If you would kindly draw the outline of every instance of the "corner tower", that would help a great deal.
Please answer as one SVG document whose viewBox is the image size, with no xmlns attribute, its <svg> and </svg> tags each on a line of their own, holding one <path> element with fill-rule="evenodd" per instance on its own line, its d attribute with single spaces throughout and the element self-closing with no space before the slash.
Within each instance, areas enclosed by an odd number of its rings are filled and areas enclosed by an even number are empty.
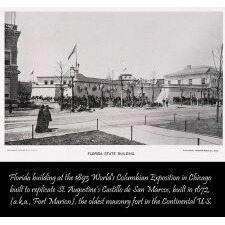
<svg viewBox="0 0 225 225">
<path fill-rule="evenodd" d="M 6 12 L 5 15 L 5 103 L 6 107 L 10 101 L 14 107 L 17 107 L 17 100 L 18 78 L 18 74 L 20 74 L 20 71 L 18 70 L 17 59 L 18 50 L 17 45 L 18 39 L 20 35 L 20 31 L 17 30 L 16 19 L 16 13 L 14 12 Z"/>
</svg>

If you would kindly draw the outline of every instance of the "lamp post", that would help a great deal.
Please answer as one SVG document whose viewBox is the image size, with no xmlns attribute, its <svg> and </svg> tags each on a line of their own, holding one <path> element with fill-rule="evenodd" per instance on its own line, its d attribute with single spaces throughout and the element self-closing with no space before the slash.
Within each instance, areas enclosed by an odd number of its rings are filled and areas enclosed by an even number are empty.
<svg viewBox="0 0 225 225">
<path fill-rule="evenodd" d="M 154 97 L 155 83 L 155 79 L 153 77 L 152 83 L 153 81 L 152 86 L 152 102 L 154 106 Z"/>
<path fill-rule="evenodd" d="M 104 85 L 102 82 L 100 85 L 101 95 L 101 97 L 100 108 L 103 109 L 103 93 Z"/>
<path fill-rule="evenodd" d="M 74 81 L 75 73 L 75 69 L 72 65 L 70 68 L 70 72 L 71 82 L 72 88 L 71 103 L 71 112 L 74 112 L 74 100 L 73 102 L 74 98 Z"/>
<path fill-rule="evenodd" d="M 137 81 L 134 79 L 133 79 L 130 85 L 131 86 L 132 98 L 132 107 L 134 107 L 134 88 L 136 84 Z"/>
<path fill-rule="evenodd" d="M 143 93 L 144 86 L 144 82 L 142 78 L 141 79 L 140 77 L 139 82 L 141 89 L 141 107 L 143 107 L 144 99 L 144 91 Z"/>
<path fill-rule="evenodd" d="M 144 86 L 143 88 L 143 83 L 141 81 L 141 107 L 143 107 L 143 102 L 144 104 L 143 100 L 144 102 L 144 95 L 143 90 Z"/>
<path fill-rule="evenodd" d="M 179 83 L 181 93 L 180 98 L 181 98 L 181 102 L 180 103 L 182 107 L 183 103 L 183 78 L 181 78 L 180 85 Z"/>
<path fill-rule="evenodd" d="M 123 79 L 121 74 L 120 78 L 121 82 L 121 109 L 123 106 L 123 84 L 122 79 Z"/>
<path fill-rule="evenodd" d="M 87 85 L 84 85 L 84 89 L 86 93 L 87 99 L 87 109 L 89 109 L 89 102 L 88 93 L 88 89 Z"/>
<path fill-rule="evenodd" d="M 152 82 L 152 102 L 154 106 L 154 99 L 155 95 L 154 97 L 155 92 L 154 94 L 155 90 L 154 91 L 155 87 L 155 76 L 156 72 L 154 71 L 152 75 L 152 79 L 153 77 Z"/>
<path fill-rule="evenodd" d="M 71 112 L 72 112 L 76 111 L 74 109 L 74 82 L 76 82 L 77 78 L 78 70 L 77 66 L 76 68 L 73 66 L 71 66 L 70 69 L 70 75 L 71 79 L 72 91 L 71 106 Z"/>
</svg>

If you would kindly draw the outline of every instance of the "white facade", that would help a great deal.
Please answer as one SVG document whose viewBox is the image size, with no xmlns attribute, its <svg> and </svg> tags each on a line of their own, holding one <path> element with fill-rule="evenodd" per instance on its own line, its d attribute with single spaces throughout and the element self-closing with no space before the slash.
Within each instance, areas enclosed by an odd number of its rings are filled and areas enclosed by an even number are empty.
<svg viewBox="0 0 225 225">
<path fill-rule="evenodd" d="M 168 98 L 170 102 L 175 97 L 180 97 L 182 96 L 188 98 L 196 97 L 195 98 L 215 98 L 215 88 L 217 85 L 218 74 L 214 68 L 210 66 L 194 66 L 188 65 L 185 69 L 172 73 L 164 75 L 164 85 L 162 89 L 160 94 L 157 99 L 158 102 L 162 102 L 162 100 Z"/>
<path fill-rule="evenodd" d="M 165 75 L 164 80 L 165 78 L 165 86 L 181 86 L 183 85 L 192 87 L 205 85 L 209 87 L 215 86 L 215 83 L 217 79 L 217 74 L 214 68 L 209 66 L 199 66 L 191 67 L 189 64 L 187 67 L 180 71 L 173 73 Z"/>
</svg>

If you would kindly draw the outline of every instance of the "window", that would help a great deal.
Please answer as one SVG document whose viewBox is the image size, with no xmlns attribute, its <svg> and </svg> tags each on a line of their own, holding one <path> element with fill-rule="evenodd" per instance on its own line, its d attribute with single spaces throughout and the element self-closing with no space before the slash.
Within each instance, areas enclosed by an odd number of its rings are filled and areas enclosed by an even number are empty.
<svg viewBox="0 0 225 225">
<path fill-rule="evenodd" d="M 206 84 L 206 79 L 205 78 L 201 78 L 201 84 Z"/>
<path fill-rule="evenodd" d="M 54 84 L 54 81 L 52 80 L 51 79 L 50 84 Z"/>
<path fill-rule="evenodd" d="M 9 99 L 10 97 L 10 79 L 9 78 L 5 78 L 5 98 Z"/>
<path fill-rule="evenodd" d="M 168 82 L 169 86 L 171 83 L 170 79 Z"/>
<path fill-rule="evenodd" d="M 189 79 L 189 85 L 192 85 L 192 79 Z"/>
<path fill-rule="evenodd" d="M 10 65 L 11 63 L 11 52 L 7 51 L 5 51 L 5 65 Z"/>
<path fill-rule="evenodd" d="M 48 83 L 47 79 L 46 81 L 45 79 L 44 84 L 47 85 Z"/>
<path fill-rule="evenodd" d="M 178 80 L 178 85 L 181 85 L 181 80 Z"/>
</svg>

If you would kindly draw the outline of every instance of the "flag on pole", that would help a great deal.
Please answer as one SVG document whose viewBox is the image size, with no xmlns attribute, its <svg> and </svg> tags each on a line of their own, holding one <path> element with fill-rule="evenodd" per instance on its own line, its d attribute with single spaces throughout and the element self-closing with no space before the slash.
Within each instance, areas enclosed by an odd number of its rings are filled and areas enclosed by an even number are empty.
<svg viewBox="0 0 225 225">
<path fill-rule="evenodd" d="M 34 70 L 29 74 L 32 75 L 34 74 Z"/>
<path fill-rule="evenodd" d="M 73 49 L 68 58 L 68 61 L 70 59 L 72 55 L 76 52 L 77 46 L 77 44 L 76 44 Z"/>
<path fill-rule="evenodd" d="M 124 68 L 122 72 L 125 72 L 127 69 L 128 68 Z"/>
</svg>

